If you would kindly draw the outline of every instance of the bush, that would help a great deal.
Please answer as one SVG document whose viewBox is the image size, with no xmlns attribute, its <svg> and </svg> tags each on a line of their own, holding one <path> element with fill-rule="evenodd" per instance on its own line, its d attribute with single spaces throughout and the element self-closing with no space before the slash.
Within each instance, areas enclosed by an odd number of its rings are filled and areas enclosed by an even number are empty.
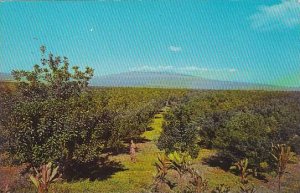
<svg viewBox="0 0 300 193">
<path fill-rule="evenodd" d="M 225 157 L 229 158 L 233 163 L 245 158 L 248 158 L 250 166 L 255 166 L 253 167 L 259 168 L 259 164 L 264 161 L 269 159 L 269 151 L 271 142 L 268 137 L 270 131 L 264 120 L 262 116 L 258 114 L 254 114 L 248 112 L 244 113 L 238 113 L 229 120 L 223 129 L 218 130 L 216 139 L 214 142 L 214 146 L 220 149 Z"/>
<path fill-rule="evenodd" d="M 299 155 L 300 155 L 300 136 L 296 135 L 290 140 L 290 145 L 293 151 L 294 152 Z"/>
<path fill-rule="evenodd" d="M 7 126 L 10 136 L 14 136 L 13 141 L 10 145 L 11 152 L 16 155 L 20 162 L 28 162 L 36 166 L 51 161 L 57 161 L 65 165 L 72 159 L 83 161 L 94 159 L 103 148 L 104 141 L 101 134 L 104 133 L 99 123 L 99 107 L 100 103 L 93 100 L 90 93 L 87 90 L 88 82 L 93 75 L 93 69 L 86 67 L 85 71 L 80 71 L 78 66 L 72 67 L 73 71 L 69 69 L 69 62 L 67 58 L 55 57 L 50 53 L 46 59 L 45 54 L 46 48 L 42 45 L 41 49 L 42 53 L 41 65 L 34 65 L 33 71 L 16 70 L 11 73 L 17 82 L 18 90 L 17 88 L 16 99 L 13 108 L 5 108 L 9 113 L 3 125 Z"/>
<path fill-rule="evenodd" d="M 198 143 L 200 141 L 198 136 L 199 128 L 190 124 L 189 115 L 188 109 L 184 109 L 183 107 L 179 107 L 165 116 L 166 121 L 163 125 L 163 131 L 159 139 L 158 144 L 159 149 L 164 149 L 168 154 L 175 151 L 182 152 L 186 152 L 194 158 L 197 158 L 200 148 Z"/>
</svg>

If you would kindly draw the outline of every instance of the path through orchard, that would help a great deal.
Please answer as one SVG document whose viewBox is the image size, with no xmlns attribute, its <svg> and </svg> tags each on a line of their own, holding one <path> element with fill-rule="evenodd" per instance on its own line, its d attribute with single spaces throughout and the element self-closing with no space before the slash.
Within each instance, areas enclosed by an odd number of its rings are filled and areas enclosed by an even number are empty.
<svg viewBox="0 0 300 193">
<path fill-rule="evenodd" d="M 155 163 L 157 160 L 157 156 L 161 151 L 157 148 L 156 143 L 161 133 L 164 120 L 164 115 L 168 108 L 164 108 L 162 111 L 154 116 L 149 126 L 150 130 L 144 132 L 141 136 L 144 140 L 144 142 L 137 143 L 136 163 L 132 163 L 130 160 L 129 150 L 123 154 L 113 155 L 109 157 L 109 160 L 114 163 L 118 163 L 123 168 L 114 170 L 112 167 L 112 173 L 106 178 L 92 181 L 87 179 L 74 182 L 57 183 L 55 189 L 67 190 L 70 192 L 76 192 L 97 193 L 101 192 L 118 193 L 134 193 L 149 192 L 149 189 L 153 181 L 153 178 L 156 172 Z M 234 191 L 238 192 L 240 183 L 240 178 L 237 176 L 227 171 L 227 172 L 218 167 L 209 166 L 205 161 L 208 158 L 212 157 L 216 154 L 216 150 L 201 149 L 198 157 L 193 162 L 193 166 L 199 170 L 208 181 L 209 187 L 212 188 L 220 184 L 225 184 L 231 187 Z M 251 177 L 251 183 L 254 183 L 259 192 L 270 193 L 276 191 L 276 180 L 269 179 L 269 183 L 265 183 L 262 181 Z M 298 179 L 298 175 L 293 172 L 295 175 L 288 176 L 284 181 L 285 188 L 291 186 L 291 189 L 285 189 L 292 193 L 299 191 L 299 183 L 292 182 L 292 184 L 286 182 Z M 292 171 L 296 168 L 300 169 L 299 164 L 293 164 L 289 166 L 289 171 Z"/>
<path fill-rule="evenodd" d="M 61 186 L 62 189 L 66 190 L 66 189 L 72 192 L 76 191 L 85 192 L 123 192 L 138 193 L 143 192 L 147 192 L 153 181 L 153 178 L 156 172 L 155 163 L 157 160 L 157 156 L 160 151 L 157 147 L 156 144 L 162 130 L 162 126 L 164 119 L 164 114 L 167 110 L 167 108 L 163 108 L 160 112 L 153 117 L 149 126 L 150 129 L 144 132 L 141 136 L 144 140 L 144 142 L 136 143 L 137 147 L 136 159 L 137 159 L 136 163 L 132 163 L 130 159 L 129 150 L 125 153 L 111 156 L 110 155 L 109 160 L 115 163 L 119 163 L 123 168 L 115 172 L 106 179 L 93 181 L 89 180 L 83 180 L 71 183 L 65 183 L 61 184 L 56 187 Z"/>
</svg>

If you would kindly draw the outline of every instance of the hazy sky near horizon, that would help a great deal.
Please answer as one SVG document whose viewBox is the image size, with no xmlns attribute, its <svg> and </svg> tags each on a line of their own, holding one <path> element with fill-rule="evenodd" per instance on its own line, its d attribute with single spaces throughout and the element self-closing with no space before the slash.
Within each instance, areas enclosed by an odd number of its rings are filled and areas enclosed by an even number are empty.
<svg viewBox="0 0 300 193">
<path fill-rule="evenodd" d="M 272 84 L 287 86 L 300 86 L 300 2 L 296 0 L 167 0 L 114 0 L 78 1 L 66 1 L 18 2 L 1 0 L 0 5 L 0 72 L 9 72 L 14 69 L 31 69 L 34 64 L 40 61 L 39 47 L 43 44 L 54 54 L 69 57 L 71 65 L 88 66 L 93 67 L 97 76 L 133 71 L 155 71 L 172 72 L 198 76 L 211 79 Z"/>
</svg>

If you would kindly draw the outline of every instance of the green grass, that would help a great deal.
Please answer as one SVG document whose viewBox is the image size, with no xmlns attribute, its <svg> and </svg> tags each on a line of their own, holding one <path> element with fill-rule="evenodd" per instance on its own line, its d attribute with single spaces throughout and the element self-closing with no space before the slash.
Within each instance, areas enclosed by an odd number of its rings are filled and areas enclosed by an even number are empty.
<svg viewBox="0 0 300 193">
<path fill-rule="evenodd" d="M 212 167 L 207 164 L 204 163 L 204 160 L 213 156 L 217 153 L 217 150 L 207 149 L 201 149 L 197 158 L 192 162 L 193 166 L 201 172 L 204 178 L 208 180 L 208 185 L 210 189 L 214 189 L 216 187 L 221 184 L 231 187 L 231 191 L 238 192 L 241 184 L 240 181 L 240 177 L 233 174 L 234 173 L 224 171 L 224 170 L 218 167 Z M 270 192 L 267 188 L 263 186 L 263 182 L 257 179 L 249 177 L 250 183 L 250 184 L 254 184 L 258 191 L 259 192 L 263 192 L 265 193 Z"/>
<path fill-rule="evenodd" d="M 229 186 L 232 187 L 236 186 L 240 181 L 239 177 L 234 175 L 234 174 L 227 172 L 226 172 L 220 168 L 216 167 L 210 167 L 209 165 L 203 164 L 203 160 L 204 160 L 216 154 L 218 152 L 215 150 L 205 149 L 201 149 L 197 158 L 198 159 L 193 160 L 193 164 L 203 175 L 208 181 L 208 184 L 210 188 L 214 188 L 220 184 L 224 184 Z"/>
<path fill-rule="evenodd" d="M 159 137 L 161 132 L 162 132 L 162 127 L 164 119 L 163 118 L 164 113 L 168 111 L 168 107 L 164 107 L 166 108 L 163 108 L 161 113 L 156 114 L 149 125 L 152 130 L 147 131 L 142 134 L 142 138 L 143 136 L 144 138 L 155 142 L 157 141 Z"/>
</svg>

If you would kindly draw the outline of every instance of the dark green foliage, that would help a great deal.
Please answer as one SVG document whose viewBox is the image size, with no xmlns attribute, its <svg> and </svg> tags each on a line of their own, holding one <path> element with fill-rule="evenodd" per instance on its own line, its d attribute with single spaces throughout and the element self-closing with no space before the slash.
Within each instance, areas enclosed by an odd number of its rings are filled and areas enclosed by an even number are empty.
<svg viewBox="0 0 300 193">
<path fill-rule="evenodd" d="M 107 130 L 108 142 L 108 146 L 113 149 L 118 151 L 122 146 L 124 141 L 130 141 L 130 139 L 140 139 L 140 134 L 147 130 L 151 118 L 165 106 L 165 101 L 172 96 L 180 97 L 185 94 L 186 91 L 182 90 L 155 89 L 147 88 L 108 88 L 100 90 L 93 90 L 95 97 L 103 101 L 104 109 L 104 113 L 102 117 L 103 121 L 107 123 L 106 125 L 109 129 Z"/>
<path fill-rule="evenodd" d="M 186 152 L 190 154 L 194 158 L 198 156 L 199 148 L 198 144 L 199 140 L 198 133 L 199 127 L 195 126 L 190 123 L 191 122 L 189 112 L 185 107 L 180 106 L 165 116 L 166 123 L 163 126 L 163 131 L 159 139 L 158 146 L 161 149 L 165 149 L 168 154 L 175 151 L 182 152 Z"/>
<path fill-rule="evenodd" d="M 296 135 L 290 139 L 289 143 L 292 149 L 292 151 L 299 155 L 300 155 L 300 136 Z"/>
<path fill-rule="evenodd" d="M 266 125 L 262 116 L 258 114 L 257 115 L 249 113 L 238 113 L 232 117 L 227 122 L 224 128 L 219 129 L 216 133 L 217 133 L 217 137 L 214 141 L 214 146 L 221 150 L 223 155 L 228 158 L 234 162 L 236 162 L 244 158 L 249 158 L 249 164 L 258 167 L 260 163 L 269 158 L 269 153 L 268 155 L 269 150 L 268 148 L 270 143 L 268 136 L 270 130 L 267 125 Z"/>
<path fill-rule="evenodd" d="M 7 153 L 9 149 L 10 145 L 13 141 L 13 140 L 10 135 L 9 131 L 10 127 L 8 120 L 10 119 L 10 115 L 12 110 L 14 107 L 17 100 L 17 98 L 11 93 L 15 92 L 15 85 L 11 83 L 7 82 L 0 82 L 0 156 L 0 162 L 3 166 L 7 161 L 9 162 L 13 160 L 5 160 L 1 159 L 1 158 L 5 157 L 8 158 Z"/>
<path fill-rule="evenodd" d="M 32 71 L 26 71 L 20 70 L 12 72 L 18 87 L 14 107 L 8 110 L 10 113 L 9 117 L 4 121 L 5 125 L 9 125 L 9 129 L 10 135 L 14 137 L 14 141 L 10 146 L 12 153 L 15 154 L 20 162 L 27 162 L 38 165 L 51 161 L 58 161 L 62 164 L 66 165 L 70 160 L 89 161 L 95 158 L 103 147 L 103 136 L 99 133 L 104 133 L 99 121 L 99 109 L 94 107 L 99 105 L 86 90 L 90 79 L 93 75 L 93 69 L 87 67 L 84 72 L 74 65 L 73 72 L 70 71 L 68 59 L 64 57 L 63 61 L 59 56 L 55 57 L 50 53 L 47 59 L 45 57 L 45 47 L 41 47 L 42 54 L 41 65 L 35 65 Z"/>
<path fill-rule="evenodd" d="M 173 106 L 166 117 L 166 121 L 163 132 L 159 141 L 159 147 L 169 152 L 176 150 L 184 152 L 188 152 L 193 155 L 197 155 L 197 150 L 202 146 L 206 148 L 215 148 L 219 150 L 219 158 L 223 160 L 223 165 L 227 162 L 227 166 L 247 157 L 249 161 L 249 165 L 255 174 L 266 169 L 260 167 L 262 163 L 271 162 L 270 147 L 271 142 L 279 142 L 290 143 L 293 149 L 297 151 L 297 138 L 300 134 L 300 92 L 254 91 L 193 91 L 188 93 L 177 105 Z"/>
<path fill-rule="evenodd" d="M 62 163 L 75 159 L 83 162 L 86 161 L 91 161 L 103 149 L 104 137 L 101 133 L 104 133 L 104 128 L 102 128 L 99 121 L 97 109 L 93 108 L 98 104 L 86 95 L 79 98 L 71 98 L 67 100 L 55 99 L 39 102 L 38 101 L 19 103 L 12 113 L 11 120 L 11 124 L 13 131 L 15 141 L 14 150 L 19 159 L 23 162 L 27 162 L 35 164 L 45 163 L 51 161 L 59 161 Z"/>
</svg>

